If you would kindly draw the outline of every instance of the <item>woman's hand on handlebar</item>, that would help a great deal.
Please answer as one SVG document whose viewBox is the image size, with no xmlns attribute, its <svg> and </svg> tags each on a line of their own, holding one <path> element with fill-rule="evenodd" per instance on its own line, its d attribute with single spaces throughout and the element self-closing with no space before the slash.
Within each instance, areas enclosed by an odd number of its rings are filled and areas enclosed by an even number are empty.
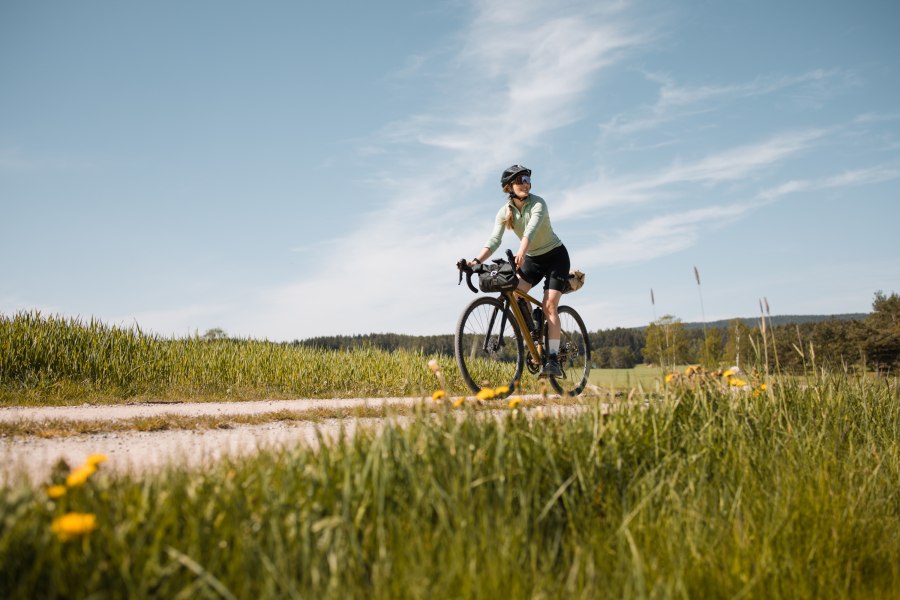
<svg viewBox="0 0 900 600">
<path fill-rule="evenodd" d="M 517 269 L 520 269 L 524 263 L 525 257 L 526 255 L 525 250 L 520 250 L 515 256 L 515 265 Z"/>
</svg>

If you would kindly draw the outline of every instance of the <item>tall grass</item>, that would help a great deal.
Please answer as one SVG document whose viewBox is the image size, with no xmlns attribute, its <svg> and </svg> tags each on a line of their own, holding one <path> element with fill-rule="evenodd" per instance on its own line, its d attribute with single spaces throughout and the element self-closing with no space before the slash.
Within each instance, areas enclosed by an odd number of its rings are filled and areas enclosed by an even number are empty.
<svg viewBox="0 0 900 600">
<path fill-rule="evenodd" d="M 0 314 L 0 403 L 63 403 L 85 399 L 113 402 L 143 397 L 193 399 L 237 399 L 268 397 L 378 396 L 431 394 L 437 382 L 425 365 L 431 357 L 416 352 L 369 349 L 333 351 L 261 341 L 239 340 L 166 339 L 144 333 L 140 329 L 111 327 L 93 319 L 87 322 L 25 311 L 10 318 Z M 451 358 L 440 357 L 451 391 L 463 393 L 463 384 Z"/>
<path fill-rule="evenodd" d="M 809 387 L 775 385 L 762 394 L 727 391 L 707 382 L 669 388 L 665 397 L 621 405 L 607 417 L 598 409 L 565 418 L 511 411 L 502 420 L 469 412 L 417 417 L 401 426 L 388 422 L 380 433 L 366 431 L 314 449 L 302 447 L 193 471 L 177 468 L 155 477 L 97 475 L 56 502 L 29 488 L 0 490 L 0 597 L 85 597 L 95 593 L 113 597 L 344 597 L 825 598 L 883 598 L 900 596 L 900 399 L 896 380 L 865 381 L 838 376 L 822 378 Z M 76 510 L 98 515 L 96 531 L 64 543 L 49 528 L 54 515 Z"/>
</svg>

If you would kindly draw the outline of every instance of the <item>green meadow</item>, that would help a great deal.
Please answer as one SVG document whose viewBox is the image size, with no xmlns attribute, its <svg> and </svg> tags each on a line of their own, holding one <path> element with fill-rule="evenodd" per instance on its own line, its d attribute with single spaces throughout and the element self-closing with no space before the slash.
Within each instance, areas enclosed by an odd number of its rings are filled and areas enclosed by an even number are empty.
<svg viewBox="0 0 900 600">
<path fill-rule="evenodd" d="M 612 389 L 619 390 L 628 390 L 639 387 L 648 390 L 652 389 L 661 382 L 665 374 L 662 368 L 643 365 L 628 369 L 592 369 L 589 379 L 590 383 L 604 390 Z"/>
<path fill-rule="evenodd" d="M 773 385 L 764 393 L 725 390 L 715 381 L 696 381 L 617 405 L 609 415 L 592 405 L 576 415 L 556 416 L 539 404 L 499 407 L 500 416 L 464 409 L 418 415 L 321 446 L 262 452 L 253 458 L 221 462 L 201 471 L 178 468 L 143 477 L 79 470 L 70 486 L 64 466 L 43 486 L 10 487 L 0 491 L 0 596 L 7 598 L 104 597 L 344 598 L 348 597 L 821 598 L 888 598 L 900 595 L 900 399 L 896 380 L 868 381 L 827 375 L 805 388 Z M 65 523 L 56 519 L 71 513 L 93 516 L 86 521 Z"/>
<path fill-rule="evenodd" d="M 446 391 L 457 396 L 471 393 L 461 379 L 454 358 L 408 350 L 385 351 L 373 347 L 344 350 L 329 350 L 257 340 L 228 339 L 206 340 L 198 337 L 169 339 L 146 334 L 135 328 L 112 327 L 95 320 L 85 321 L 21 312 L 11 318 L 0 314 L 0 405 L 55 405 L 170 400 L 216 401 L 279 398 L 430 396 L 441 383 L 427 366 L 432 359 L 438 362 Z M 631 369 L 593 369 L 590 382 L 605 391 L 643 386 L 648 390 L 661 380 L 662 369 L 642 366 Z M 522 393 L 538 393 L 542 389 L 537 380 L 526 373 L 520 383 Z"/>
<path fill-rule="evenodd" d="M 449 391 L 463 393 L 463 384 L 453 360 L 412 351 L 387 352 L 373 348 L 332 351 L 265 341 L 232 339 L 208 341 L 198 337 L 169 339 L 143 333 L 139 329 L 111 327 L 95 320 L 85 321 L 22 312 L 12 317 L 0 315 L 0 405 L 58 405 L 83 403 L 117 403 L 146 400 L 238 400 L 272 398 L 430 396 L 438 382 L 426 363 L 436 357 L 445 371 Z"/>
<path fill-rule="evenodd" d="M 431 403 L 384 419 L 382 425 L 308 446 L 263 450 L 250 458 L 222 460 L 200 470 L 174 465 L 153 473 L 113 472 L 99 455 L 83 465 L 59 465 L 48 479 L 0 488 L 0 598 L 349 598 L 900 598 L 900 379 L 858 376 L 842 372 L 810 372 L 805 379 L 772 377 L 729 383 L 701 372 L 664 382 L 655 370 L 595 373 L 597 387 L 633 386 L 609 408 L 587 397 L 581 409 L 560 410 L 545 401 L 467 403 Z M 228 385 L 254 393 L 353 395 L 370 388 L 383 394 L 428 393 L 437 386 L 423 355 L 364 351 L 344 355 L 251 341 L 158 340 L 141 333 L 32 316 L 28 336 L 14 318 L 0 321 L 0 387 L 10 403 L 23 396 L 35 403 L 61 402 L 96 391 L 111 401 L 186 390 L 201 398 L 229 395 Z M 311 361 L 325 372 L 312 387 L 291 371 Z"/>
</svg>

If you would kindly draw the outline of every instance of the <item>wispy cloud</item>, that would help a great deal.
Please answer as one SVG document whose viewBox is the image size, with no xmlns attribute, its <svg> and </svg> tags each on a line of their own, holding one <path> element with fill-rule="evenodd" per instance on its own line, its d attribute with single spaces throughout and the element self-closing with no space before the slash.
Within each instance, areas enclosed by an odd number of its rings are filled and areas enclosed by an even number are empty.
<svg viewBox="0 0 900 600">
<path fill-rule="evenodd" d="M 716 206 L 657 216 L 628 229 L 619 231 L 594 246 L 581 250 L 579 263 L 589 267 L 596 266 L 608 266 L 639 263 L 644 262 L 689 248 L 697 242 L 701 230 L 723 227 L 735 221 L 754 207 L 749 205 Z"/>
<path fill-rule="evenodd" d="M 778 200 L 785 196 L 796 193 L 854 186 L 870 185 L 893 180 L 900 178 L 900 168 L 895 164 L 890 164 L 844 171 L 835 175 L 815 180 L 792 180 L 764 190 L 758 194 L 757 199 L 766 203 Z"/>
<path fill-rule="evenodd" d="M 493 205 L 487 211 L 475 201 L 459 202 L 467 192 L 525 153 L 549 132 L 572 123 L 583 115 L 585 98 L 599 71 L 615 63 L 628 50 L 646 42 L 650 35 L 631 21 L 626 2 L 566 2 L 562 11 L 558 2 L 525 1 L 513 8 L 499 0 L 478 0 L 468 26 L 457 35 L 460 50 L 445 63 L 445 72 L 431 78 L 450 81 L 440 102 L 407 119 L 386 125 L 366 147 L 380 147 L 385 155 L 395 157 L 395 169 L 382 172 L 375 188 L 390 191 L 387 198 L 366 215 L 364 226 L 345 235 L 331 254 L 321 260 L 313 281 L 303 280 L 263 291 L 257 299 L 261 308 L 241 316 L 239 328 L 278 336 L 278 331 L 303 331 L 308 335 L 381 329 L 427 333 L 447 331 L 447 324 L 434 319 L 433 314 L 452 314 L 466 296 L 463 288 L 457 288 L 452 256 L 475 252 L 487 237 Z M 341 294 L 340 290 L 359 290 L 361 295 Z M 370 322 L 373 311 L 380 316 L 377 324 Z M 479 227 L 470 226 L 476 214 Z M 353 310 L 362 302 L 367 310 Z"/>
<path fill-rule="evenodd" d="M 784 197 L 791 194 L 818 190 L 875 184 L 900 178 L 900 169 L 895 165 L 884 165 L 868 168 L 851 170 L 817 180 L 791 180 L 760 192 L 754 199 L 744 203 L 724 206 L 712 206 L 653 217 L 625 230 L 618 231 L 592 247 L 581 249 L 580 264 L 587 266 L 615 266 L 645 262 L 690 248 L 698 242 L 702 233 L 731 225 L 750 213 Z"/>
<path fill-rule="evenodd" d="M 813 130 L 781 133 L 759 142 L 718 151 L 691 162 L 676 162 L 654 172 L 628 175 L 623 177 L 602 177 L 562 193 L 560 205 L 554 208 L 554 219 L 575 218 L 617 205 L 632 205 L 670 197 L 675 186 L 685 183 L 711 185 L 740 180 L 767 168 L 771 168 L 807 149 L 827 133 L 823 130 Z"/>
<path fill-rule="evenodd" d="M 646 42 L 650 35 L 631 24 L 623 3 L 567 2 L 564 10 L 552 2 L 526 2 L 511 10 L 508 4 L 496 1 L 476 2 L 476 11 L 468 28 L 459 35 L 461 51 L 449 61 L 446 77 L 454 83 L 446 92 L 445 103 L 405 120 L 389 124 L 383 131 L 384 141 L 396 147 L 408 146 L 423 151 L 442 151 L 442 159 L 458 166 L 458 171 L 481 178 L 542 139 L 548 132 L 572 123 L 583 114 L 582 102 L 598 71 L 620 59 L 625 51 Z"/>
<path fill-rule="evenodd" d="M 660 85 L 657 100 L 653 105 L 645 105 L 634 110 L 618 114 L 600 127 L 606 135 L 627 135 L 649 130 L 670 122 L 706 112 L 717 110 L 727 103 L 732 103 L 738 100 L 763 96 L 789 90 L 797 91 L 805 89 L 804 96 L 808 101 L 815 96 L 821 96 L 827 93 L 823 88 L 831 81 L 839 78 L 842 82 L 834 85 L 844 86 L 853 75 L 837 69 L 818 69 L 797 75 L 760 77 L 748 82 L 725 84 L 680 85 L 674 78 L 667 74 L 646 73 L 645 78 Z"/>
</svg>

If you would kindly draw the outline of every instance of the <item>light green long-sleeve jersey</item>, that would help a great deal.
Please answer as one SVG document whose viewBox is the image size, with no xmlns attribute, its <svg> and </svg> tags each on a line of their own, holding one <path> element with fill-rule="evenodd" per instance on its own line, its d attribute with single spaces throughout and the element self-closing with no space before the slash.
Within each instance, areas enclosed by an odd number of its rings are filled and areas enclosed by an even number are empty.
<svg viewBox="0 0 900 600">
<path fill-rule="evenodd" d="M 491 253 L 495 252 L 501 243 L 508 211 L 513 211 L 513 230 L 520 239 L 527 236 L 530 242 L 526 254 L 530 256 L 539 256 L 563 244 L 553 231 L 550 220 L 548 208 L 544 199 L 533 194 L 529 194 L 520 211 L 511 200 L 500 209 L 497 214 L 492 235 L 484 245 L 489 249 Z"/>
</svg>

